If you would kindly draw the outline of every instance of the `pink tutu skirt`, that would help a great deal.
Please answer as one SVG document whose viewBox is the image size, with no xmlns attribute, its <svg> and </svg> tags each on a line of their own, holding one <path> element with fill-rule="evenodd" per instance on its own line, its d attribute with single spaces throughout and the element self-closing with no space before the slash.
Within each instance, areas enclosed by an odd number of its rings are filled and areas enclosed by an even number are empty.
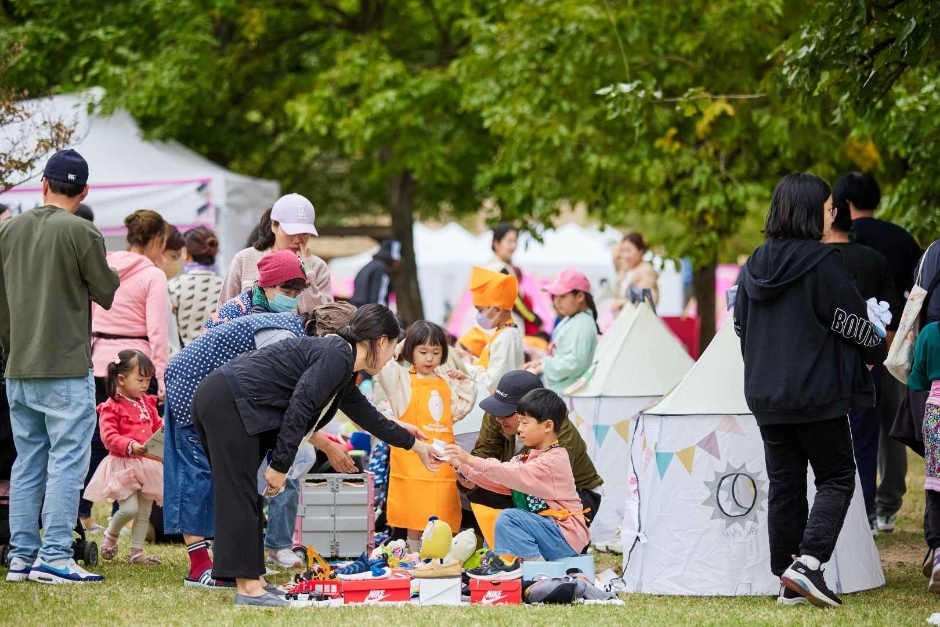
<svg viewBox="0 0 940 627">
<path fill-rule="evenodd" d="M 84 492 L 84 498 L 92 502 L 115 501 L 122 501 L 138 491 L 142 492 L 144 498 L 152 500 L 158 504 L 163 504 L 163 473 L 162 464 L 154 460 L 138 457 L 125 458 L 108 455 L 100 464 Z"/>
</svg>

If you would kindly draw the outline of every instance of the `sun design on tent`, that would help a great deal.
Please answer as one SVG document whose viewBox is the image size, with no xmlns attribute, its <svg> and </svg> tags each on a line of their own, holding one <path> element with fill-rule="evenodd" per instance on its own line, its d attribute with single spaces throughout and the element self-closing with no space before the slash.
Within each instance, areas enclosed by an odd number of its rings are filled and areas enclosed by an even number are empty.
<svg viewBox="0 0 940 627">
<path fill-rule="evenodd" d="M 715 472 L 713 479 L 703 482 L 709 491 L 709 496 L 701 504 L 712 509 L 711 520 L 724 520 L 727 526 L 738 524 L 744 529 L 748 522 L 758 523 L 758 513 L 764 510 L 764 503 L 767 495 L 766 486 L 767 482 L 748 472 L 745 463 L 737 467 L 730 464 L 725 470 Z"/>
</svg>

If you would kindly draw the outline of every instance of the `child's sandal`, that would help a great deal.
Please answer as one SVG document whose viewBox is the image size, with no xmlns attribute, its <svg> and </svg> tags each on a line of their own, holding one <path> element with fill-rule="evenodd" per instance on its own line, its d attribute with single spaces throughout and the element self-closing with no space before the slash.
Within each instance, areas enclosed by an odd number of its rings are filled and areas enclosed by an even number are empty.
<svg viewBox="0 0 940 627">
<path fill-rule="evenodd" d="M 161 559 L 153 555 L 144 554 L 143 552 L 130 555 L 127 560 L 128 564 L 137 565 L 158 565 L 162 563 Z"/>
<path fill-rule="evenodd" d="M 110 561 L 115 557 L 118 551 L 118 539 L 111 536 L 109 531 L 106 530 L 99 551 L 102 558 Z"/>
</svg>

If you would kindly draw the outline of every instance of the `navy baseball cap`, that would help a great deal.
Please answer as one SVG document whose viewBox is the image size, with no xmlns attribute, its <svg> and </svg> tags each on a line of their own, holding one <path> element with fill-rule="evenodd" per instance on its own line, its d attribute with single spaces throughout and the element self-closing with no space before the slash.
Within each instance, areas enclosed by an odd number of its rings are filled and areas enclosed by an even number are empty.
<svg viewBox="0 0 940 627">
<path fill-rule="evenodd" d="M 538 376 L 525 370 L 515 370 L 504 374 L 500 379 L 494 394 L 480 402 L 480 408 L 495 417 L 509 417 L 516 413 L 516 409 L 519 402 L 528 392 L 544 387 Z"/>
<path fill-rule="evenodd" d="M 89 172 L 88 165 L 84 158 L 77 151 L 70 149 L 65 149 L 54 154 L 46 164 L 43 174 L 44 178 L 83 186 L 87 184 Z"/>
</svg>

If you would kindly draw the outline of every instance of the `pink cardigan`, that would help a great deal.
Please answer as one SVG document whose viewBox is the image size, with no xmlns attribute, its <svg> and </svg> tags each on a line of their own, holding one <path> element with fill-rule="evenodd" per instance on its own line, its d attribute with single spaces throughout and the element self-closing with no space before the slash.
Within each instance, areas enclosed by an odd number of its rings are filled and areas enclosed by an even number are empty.
<svg viewBox="0 0 940 627">
<path fill-rule="evenodd" d="M 156 410 L 156 397 L 146 394 L 143 398 L 150 416 L 149 420 L 142 420 L 138 409 L 121 397 L 109 399 L 98 406 L 100 434 L 103 443 L 112 456 L 125 458 L 130 456 L 127 452 L 131 442 L 143 444 L 157 431 L 161 428 L 163 423 Z"/>
<path fill-rule="evenodd" d="M 119 272 L 120 285 L 115 295 L 111 309 L 106 310 L 94 303 L 92 311 L 92 331 L 114 336 L 148 338 L 147 340 L 137 339 L 109 339 L 92 337 L 92 359 L 95 377 L 106 377 L 107 366 L 122 349 L 138 349 L 153 361 L 159 386 L 163 389 L 163 375 L 169 360 L 168 328 L 169 300 L 168 284 L 165 273 L 149 259 L 140 254 L 122 251 L 107 253 L 108 264 Z"/>
<path fill-rule="evenodd" d="M 551 510 L 566 509 L 570 512 L 580 512 L 583 508 L 575 483 L 567 451 L 562 446 L 544 451 L 536 450 L 529 451 L 528 462 L 522 463 L 519 455 L 504 463 L 496 459 L 473 458 L 473 465 L 461 464 L 457 471 L 480 487 L 501 494 L 509 494 L 514 490 L 544 499 Z M 572 549 L 580 553 L 589 543 L 590 536 L 584 516 L 580 515 L 557 521 L 563 535 Z"/>
<path fill-rule="evenodd" d="M 259 251 L 254 248 L 246 248 L 235 255 L 222 287 L 217 306 L 220 307 L 253 285 L 259 274 L 257 267 L 258 263 L 269 251 Z M 302 293 L 297 309 L 299 313 L 310 313 L 319 306 L 333 301 L 330 273 L 328 265 L 318 257 L 312 256 L 302 260 L 306 268 L 309 285 Z"/>
</svg>

